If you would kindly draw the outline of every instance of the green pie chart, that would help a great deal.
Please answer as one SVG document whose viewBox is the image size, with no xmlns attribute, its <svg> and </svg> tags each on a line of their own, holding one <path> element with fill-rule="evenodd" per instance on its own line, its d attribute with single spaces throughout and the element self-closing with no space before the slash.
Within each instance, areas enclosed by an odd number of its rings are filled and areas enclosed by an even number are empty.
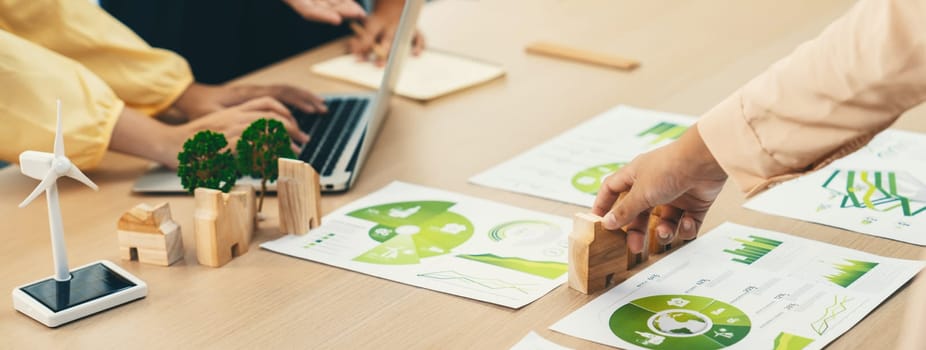
<svg viewBox="0 0 926 350">
<path fill-rule="evenodd" d="M 454 248 L 466 242 L 473 235 L 474 229 L 470 220 L 459 214 L 448 211 L 456 203 L 444 201 L 412 201 L 408 202 L 397 202 L 373 206 L 353 211 L 346 215 L 378 224 L 368 231 L 369 237 L 380 244 L 353 259 L 355 261 L 386 265 L 401 265 L 418 264 L 420 259 L 447 254 Z"/>
<path fill-rule="evenodd" d="M 603 180 L 606 176 L 623 167 L 626 163 L 609 163 L 593 166 L 583 170 L 574 175 L 572 179 L 572 186 L 583 193 L 592 194 L 597 194 Z"/>
<path fill-rule="evenodd" d="M 611 316 L 609 323 L 610 328 L 615 335 L 627 342 L 650 349 L 681 349 L 702 350 L 723 349 L 740 341 L 749 333 L 751 326 L 749 318 L 740 310 L 734 306 L 711 298 L 689 295 L 657 295 L 637 299 L 618 308 Z"/>
</svg>

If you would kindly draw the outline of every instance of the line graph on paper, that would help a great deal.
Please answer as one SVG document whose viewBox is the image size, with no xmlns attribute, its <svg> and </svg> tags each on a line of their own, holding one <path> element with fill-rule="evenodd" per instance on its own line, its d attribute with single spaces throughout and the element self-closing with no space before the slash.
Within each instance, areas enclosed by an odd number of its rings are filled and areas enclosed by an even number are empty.
<svg viewBox="0 0 926 350">
<path fill-rule="evenodd" d="M 926 189 L 923 184 L 910 175 L 904 172 L 885 171 L 844 170 L 833 170 L 822 186 L 841 196 L 839 203 L 839 208 L 861 208 L 881 212 L 890 212 L 895 211 L 906 217 L 916 216 L 926 211 L 926 202 L 914 201 L 912 197 Z"/>
<path fill-rule="evenodd" d="M 769 188 L 744 204 L 749 209 L 813 222 L 895 240 L 926 246 L 926 161 L 921 150 L 926 149 L 926 135 L 898 130 L 885 130 L 856 152 L 834 161 L 826 167 Z"/>
<path fill-rule="evenodd" d="M 417 274 L 418 277 L 456 282 L 461 282 L 471 287 L 475 287 L 484 291 L 501 290 L 513 290 L 521 293 L 528 294 L 537 286 L 534 284 L 514 283 L 494 278 L 485 278 L 466 274 L 452 270 L 445 271 L 432 272 Z"/>
<path fill-rule="evenodd" d="M 823 335 L 837 319 L 849 310 L 848 305 L 853 299 L 846 296 L 833 296 L 833 302 L 826 307 L 822 316 L 821 316 L 810 324 L 815 333 L 819 335 Z"/>
</svg>

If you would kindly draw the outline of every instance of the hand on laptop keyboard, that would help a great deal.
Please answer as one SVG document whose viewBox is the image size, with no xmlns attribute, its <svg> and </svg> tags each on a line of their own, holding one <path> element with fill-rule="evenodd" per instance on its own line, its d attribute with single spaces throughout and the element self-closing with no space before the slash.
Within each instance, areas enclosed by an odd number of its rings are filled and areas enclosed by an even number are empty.
<svg viewBox="0 0 926 350">
<path fill-rule="evenodd" d="M 326 112 L 327 108 L 322 98 L 309 91 L 288 85 L 244 85 L 216 86 L 193 83 L 173 105 L 177 109 L 189 119 L 192 120 L 223 109 L 236 106 L 259 97 L 271 97 L 306 113 Z M 280 114 L 290 117 L 289 111 L 284 108 L 279 110 Z"/>
</svg>

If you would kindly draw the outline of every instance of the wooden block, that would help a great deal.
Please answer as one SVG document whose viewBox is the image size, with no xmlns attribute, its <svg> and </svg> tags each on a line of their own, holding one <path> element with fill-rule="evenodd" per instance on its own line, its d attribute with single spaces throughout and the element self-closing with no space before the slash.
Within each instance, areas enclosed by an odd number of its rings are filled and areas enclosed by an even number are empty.
<svg viewBox="0 0 926 350">
<path fill-rule="evenodd" d="M 649 246 L 648 251 L 650 255 L 660 255 L 671 251 L 678 248 L 688 242 L 682 239 L 677 234 L 672 241 L 667 244 L 661 244 L 655 229 L 661 219 L 662 211 L 662 207 L 656 207 L 652 212 L 648 224 L 647 239 Z"/>
<path fill-rule="evenodd" d="M 244 238 L 245 248 L 241 254 L 247 252 L 249 246 L 258 227 L 257 196 L 254 188 L 251 185 L 239 184 L 234 186 L 230 192 L 241 193 L 245 194 L 246 211 L 251 214 L 239 218 L 245 221 L 250 217 L 250 229 L 246 230 L 246 234 Z M 243 221 L 242 225 L 247 225 Z"/>
<path fill-rule="evenodd" d="M 311 229 L 317 227 L 321 224 L 320 188 L 319 175 L 309 164 L 298 160 L 279 158 L 278 165 L 279 173 L 277 187 L 280 229 L 283 234 L 305 234 Z"/>
<path fill-rule="evenodd" d="M 170 215 L 168 203 L 163 203 L 157 206 L 153 207 L 147 204 L 142 203 L 125 212 L 120 218 L 117 224 L 117 230 L 150 233 L 161 233 L 159 229 L 160 223 L 170 220 Z"/>
<path fill-rule="evenodd" d="M 530 44 L 526 47 L 526 51 L 530 53 L 572 60 L 614 68 L 625 70 L 632 70 L 636 68 L 640 65 L 639 61 L 614 55 L 603 53 L 585 50 L 547 42 L 538 42 Z"/>
<path fill-rule="evenodd" d="M 577 213 L 574 218 L 574 227 L 569 236 L 569 256 L 568 283 L 570 287 L 586 294 L 591 294 L 602 290 L 613 284 L 615 276 L 619 273 L 627 270 L 632 262 L 630 253 L 626 243 L 626 232 L 619 230 L 612 231 L 602 228 L 601 217 L 586 213 Z"/>
<path fill-rule="evenodd" d="M 659 254 L 671 249 L 671 244 L 665 245 L 659 243 L 659 238 L 656 232 L 656 227 L 661 220 L 660 215 L 661 215 L 662 207 L 657 207 L 652 210 L 648 224 L 646 239 L 649 244 L 647 251 L 651 254 Z"/>
<path fill-rule="evenodd" d="M 217 190 L 201 188 L 195 190 L 196 209 L 194 215 L 194 226 L 196 242 L 197 259 L 200 264 L 213 267 L 218 267 L 228 263 L 231 259 L 246 253 L 249 248 L 249 241 L 254 229 L 253 188 L 247 186 L 234 189 L 227 194 Z"/>
<path fill-rule="evenodd" d="M 139 262 L 165 266 L 169 266 L 183 257 L 184 252 L 180 227 L 171 219 L 169 206 L 166 202 L 153 207 L 146 204 L 140 204 L 122 215 L 117 224 L 117 232 L 120 249 L 120 254 L 124 260 L 138 260 Z"/>
</svg>

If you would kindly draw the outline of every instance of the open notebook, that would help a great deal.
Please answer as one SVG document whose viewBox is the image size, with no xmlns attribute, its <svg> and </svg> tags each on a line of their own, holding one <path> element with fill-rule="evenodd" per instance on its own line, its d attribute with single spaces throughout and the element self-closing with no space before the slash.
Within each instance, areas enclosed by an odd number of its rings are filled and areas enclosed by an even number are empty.
<svg viewBox="0 0 926 350">
<path fill-rule="evenodd" d="M 489 81 L 504 75 L 503 67 L 435 50 L 425 50 L 422 54 L 416 57 L 408 57 L 402 70 L 395 93 L 403 96 L 418 100 L 430 100 L 460 90 Z M 311 71 L 317 74 L 373 88 L 377 88 L 382 80 L 383 68 L 376 66 L 369 62 L 358 62 L 354 55 L 344 55 L 313 65 Z"/>
</svg>

